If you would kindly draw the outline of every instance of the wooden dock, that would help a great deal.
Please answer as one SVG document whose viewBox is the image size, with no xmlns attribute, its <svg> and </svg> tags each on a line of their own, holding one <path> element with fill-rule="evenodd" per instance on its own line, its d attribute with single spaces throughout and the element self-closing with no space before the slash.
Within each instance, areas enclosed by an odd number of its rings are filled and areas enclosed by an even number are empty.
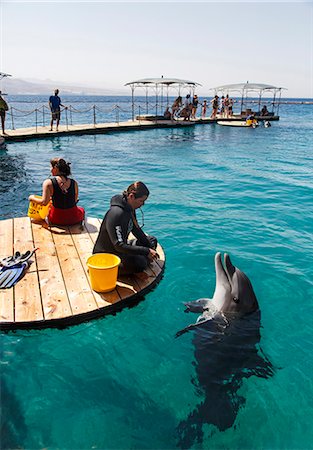
<svg viewBox="0 0 313 450">
<path fill-rule="evenodd" d="M 75 324 L 113 312 L 134 301 L 139 299 L 156 285 L 163 273 L 165 261 L 164 254 L 160 244 L 157 249 L 160 259 L 156 262 L 151 263 L 145 272 L 131 277 L 119 277 L 116 288 L 112 291 L 107 293 L 97 293 L 91 289 L 86 261 L 92 253 L 93 246 L 101 224 L 101 220 L 88 218 L 84 226 L 79 225 L 68 227 L 50 227 L 44 222 L 33 222 L 28 216 L 0 221 L 0 259 L 7 256 L 13 255 L 15 251 L 25 252 L 34 248 L 39 248 L 31 259 L 32 263 L 24 276 L 12 289 L 0 289 L 0 329 L 7 330 L 53 327 L 60 327 Z"/>
<path fill-rule="evenodd" d="M 122 132 L 134 130 L 145 130 L 159 128 L 166 128 L 191 127 L 198 125 L 211 124 L 225 120 L 235 121 L 242 120 L 241 116 L 236 116 L 229 118 L 224 118 L 218 117 L 214 119 L 207 118 L 201 119 L 200 118 L 188 121 L 182 119 L 171 121 L 173 120 L 146 120 L 144 115 L 143 119 L 139 119 L 116 123 L 85 124 L 77 125 L 59 125 L 59 131 L 50 131 L 50 126 L 42 126 L 27 128 L 21 128 L 13 130 L 6 130 L 5 142 L 24 141 L 35 139 L 45 139 L 55 137 L 59 137 L 71 135 L 102 134 L 113 132 Z M 275 120 L 279 120 L 279 116 L 271 116 L 261 119 L 256 116 L 257 120 L 267 120 L 271 121 Z"/>
</svg>

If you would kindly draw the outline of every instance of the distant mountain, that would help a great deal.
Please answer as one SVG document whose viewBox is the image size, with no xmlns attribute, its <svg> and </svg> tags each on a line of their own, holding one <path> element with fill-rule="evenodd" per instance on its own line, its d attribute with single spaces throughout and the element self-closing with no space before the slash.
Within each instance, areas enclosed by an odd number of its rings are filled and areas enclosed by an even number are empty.
<svg viewBox="0 0 313 450">
<path fill-rule="evenodd" d="M 19 79 L 11 77 L 6 77 L 1 82 L 1 88 L 2 92 L 12 95 L 28 94 L 39 95 L 50 95 L 57 88 L 59 89 L 61 95 L 128 95 L 128 91 L 126 90 L 94 88 L 86 86 L 77 86 L 64 82 L 49 80 L 37 80 Z"/>
</svg>

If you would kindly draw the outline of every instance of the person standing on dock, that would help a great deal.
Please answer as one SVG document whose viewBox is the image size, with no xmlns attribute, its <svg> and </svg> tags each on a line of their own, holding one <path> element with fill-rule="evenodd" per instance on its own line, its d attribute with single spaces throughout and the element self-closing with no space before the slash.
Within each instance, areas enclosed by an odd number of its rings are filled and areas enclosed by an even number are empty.
<svg viewBox="0 0 313 450">
<path fill-rule="evenodd" d="M 143 206 L 149 195 L 149 191 L 145 184 L 140 181 L 136 181 L 129 186 L 122 194 L 113 196 L 111 200 L 110 208 L 105 215 L 92 253 L 111 253 L 121 257 L 121 263 L 119 267 L 119 275 L 127 275 L 142 272 L 147 268 L 149 262 L 159 257 L 155 250 L 157 245 L 157 240 L 155 237 L 146 235 L 142 230 L 137 221 L 135 210 Z M 130 240 L 128 238 L 131 231 L 136 239 Z"/>
<path fill-rule="evenodd" d="M 211 119 L 215 119 L 218 111 L 218 107 L 219 99 L 218 95 L 215 95 L 213 99 L 211 100 L 212 110 Z"/>
<path fill-rule="evenodd" d="M 204 99 L 202 105 L 202 107 L 201 118 L 205 118 L 206 117 L 207 105 L 207 101 L 208 100 Z"/>
<path fill-rule="evenodd" d="M 7 112 L 9 108 L 7 103 L 6 102 L 3 98 L 2 95 L 6 95 L 0 91 L 0 113 L 1 121 L 2 133 L 3 135 L 7 135 L 7 133 L 5 131 L 5 124 L 6 110 Z"/>
<path fill-rule="evenodd" d="M 64 107 L 59 96 L 58 97 L 59 91 L 60 90 L 56 89 L 53 96 L 50 96 L 49 101 L 49 105 L 51 112 L 51 116 L 50 131 L 53 131 L 53 122 L 56 121 L 56 131 L 58 131 L 59 121 L 60 123 L 60 106 Z"/>
<path fill-rule="evenodd" d="M 195 93 L 192 100 L 192 102 L 191 107 L 192 105 L 191 114 L 191 118 L 194 119 L 196 118 L 196 112 L 198 107 L 199 99 L 198 101 L 198 97 Z"/>
</svg>

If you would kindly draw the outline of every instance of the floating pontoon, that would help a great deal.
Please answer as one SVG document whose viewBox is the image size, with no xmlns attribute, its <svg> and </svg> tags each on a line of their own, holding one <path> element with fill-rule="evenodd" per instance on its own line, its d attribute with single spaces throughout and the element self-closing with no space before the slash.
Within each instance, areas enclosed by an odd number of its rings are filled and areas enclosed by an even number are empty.
<svg viewBox="0 0 313 450">
<path fill-rule="evenodd" d="M 164 107 L 169 107 L 169 89 L 175 89 L 177 96 L 181 95 L 183 88 L 192 96 L 197 86 L 201 86 L 202 85 L 194 81 L 172 78 L 162 78 L 146 78 L 126 83 L 125 86 L 130 86 L 132 94 L 132 121 L 135 117 L 135 98 L 134 94 L 136 88 L 142 88 L 145 90 L 146 102 L 146 119 L 149 114 L 149 90 L 154 91 L 155 103 L 153 106 L 155 109 L 155 117 L 158 117 L 158 113 L 159 111 L 163 112 Z M 139 112 L 139 115 L 144 118 Z"/>
<path fill-rule="evenodd" d="M 215 94 L 220 96 L 225 95 L 234 96 L 241 99 L 236 101 L 235 106 L 239 103 L 240 109 L 239 113 L 240 117 L 245 117 L 253 113 L 257 119 L 265 120 L 279 120 L 279 108 L 281 100 L 281 91 L 286 88 L 260 83 L 251 83 L 247 82 L 243 83 L 225 85 L 212 88 Z M 261 115 L 261 104 L 266 104 L 270 105 L 270 110 L 268 115 L 264 116 Z M 272 99 L 269 98 L 270 95 Z"/>
</svg>

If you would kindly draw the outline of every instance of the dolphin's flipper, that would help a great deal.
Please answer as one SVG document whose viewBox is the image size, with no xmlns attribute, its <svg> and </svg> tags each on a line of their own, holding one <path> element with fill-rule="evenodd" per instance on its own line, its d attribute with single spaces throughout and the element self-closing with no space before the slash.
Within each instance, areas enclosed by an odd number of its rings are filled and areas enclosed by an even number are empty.
<svg viewBox="0 0 313 450">
<path fill-rule="evenodd" d="M 207 308 L 211 301 L 211 299 L 207 298 L 201 298 L 194 301 L 184 303 L 185 307 L 186 307 L 185 312 L 195 312 L 197 313 L 202 312 Z"/>
<path fill-rule="evenodd" d="M 181 330 L 176 333 L 175 337 L 178 337 L 192 329 L 210 321 L 215 318 L 216 310 L 214 307 L 211 309 L 209 308 L 205 310 L 204 311 L 202 315 L 198 317 L 196 323 L 188 325 L 188 326 Z"/>
</svg>

